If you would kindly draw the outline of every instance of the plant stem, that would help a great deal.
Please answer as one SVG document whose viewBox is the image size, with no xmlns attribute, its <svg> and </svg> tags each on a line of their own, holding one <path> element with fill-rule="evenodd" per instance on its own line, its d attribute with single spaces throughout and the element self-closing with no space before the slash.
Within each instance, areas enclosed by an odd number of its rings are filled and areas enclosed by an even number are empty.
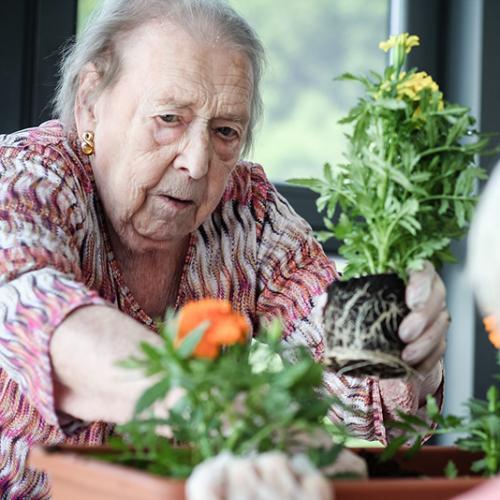
<svg viewBox="0 0 500 500">
<path fill-rule="evenodd" d="M 440 200 L 453 200 L 468 201 L 472 202 L 477 201 L 475 197 L 460 196 L 446 195 L 434 195 L 436 196 L 431 196 L 420 200 L 420 203 L 424 203 L 429 201 Z"/>
<path fill-rule="evenodd" d="M 463 152 L 463 147 L 457 146 L 439 146 L 441 147 L 432 148 L 425 151 L 419 154 L 419 158 L 418 162 L 423 157 L 442 152 L 449 152 L 454 151 L 459 152 Z"/>
<path fill-rule="evenodd" d="M 378 255 L 378 261 L 377 272 L 379 273 L 383 273 L 385 269 L 385 263 L 387 259 L 387 242 L 386 244 L 387 239 L 385 237 L 384 239 L 384 244 L 383 244 L 379 246 Z"/>
<path fill-rule="evenodd" d="M 369 248 L 364 247 L 363 252 L 364 250 L 365 257 L 367 258 L 370 274 L 375 274 L 376 270 L 374 262 L 370 252 L 368 249 Z"/>
</svg>

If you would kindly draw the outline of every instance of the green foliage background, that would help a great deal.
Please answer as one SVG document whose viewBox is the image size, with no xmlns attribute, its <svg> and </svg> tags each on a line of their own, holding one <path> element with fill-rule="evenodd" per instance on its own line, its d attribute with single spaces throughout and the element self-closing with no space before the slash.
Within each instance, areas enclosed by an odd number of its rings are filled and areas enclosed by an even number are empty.
<svg viewBox="0 0 500 500">
<path fill-rule="evenodd" d="M 340 162 L 346 146 L 343 132 L 336 122 L 352 107 L 360 93 L 359 88 L 332 81 L 335 76 L 344 72 L 364 73 L 367 69 L 382 70 L 384 66 L 384 54 L 377 48 L 378 42 L 386 38 L 389 0 L 316 0 L 309 2 L 302 0 L 230 0 L 230 4 L 246 18 L 259 34 L 267 49 L 269 64 L 263 84 L 263 95 L 265 107 L 265 117 L 257 136 L 256 145 L 251 158 L 264 166 L 270 178 L 277 181 L 305 175 L 320 175 L 323 164 L 327 161 L 333 164 Z M 102 0 L 79 0 L 78 29 L 82 27 L 91 12 Z"/>
</svg>

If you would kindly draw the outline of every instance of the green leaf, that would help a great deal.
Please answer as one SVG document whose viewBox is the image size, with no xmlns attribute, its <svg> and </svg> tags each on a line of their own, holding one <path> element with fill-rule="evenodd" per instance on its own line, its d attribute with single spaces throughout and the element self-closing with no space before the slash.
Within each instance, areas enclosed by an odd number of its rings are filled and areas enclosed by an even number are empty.
<svg viewBox="0 0 500 500">
<path fill-rule="evenodd" d="M 116 366 L 129 369 L 136 369 L 143 368 L 145 363 L 145 361 L 144 360 L 133 357 L 127 359 L 118 361 L 116 364 Z"/>
<path fill-rule="evenodd" d="M 331 198 L 330 194 L 324 194 L 326 195 L 319 196 L 316 201 L 316 205 L 318 212 L 322 212 L 325 208 L 330 202 Z"/>
<path fill-rule="evenodd" d="M 277 376 L 276 382 L 279 386 L 288 388 L 300 382 L 310 384 L 318 383 L 321 379 L 320 379 L 322 371 L 320 366 L 311 363 L 312 360 L 305 359 L 292 365 L 288 365 L 287 368 L 278 373 Z"/>
<path fill-rule="evenodd" d="M 391 440 L 380 456 L 380 461 L 386 461 L 394 456 L 397 451 L 406 443 L 408 438 L 404 435 L 395 438 Z"/>
<path fill-rule="evenodd" d="M 394 111 L 395 110 L 403 110 L 407 108 L 407 104 L 403 100 L 399 99 L 395 99 L 383 98 L 375 101 L 374 102 L 374 106 L 383 108 L 385 109 Z"/>
<path fill-rule="evenodd" d="M 309 450 L 308 455 L 314 465 L 318 468 L 322 468 L 332 464 L 336 461 L 339 455 L 344 448 L 344 443 L 334 444 L 329 449 L 321 448 L 318 450 Z"/>
<path fill-rule="evenodd" d="M 413 432 L 413 426 L 409 423 L 401 420 L 399 421 L 388 421 L 386 425 L 388 426 L 386 427 L 398 429 L 408 432 Z"/>
<path fill-rule="evenodd" d="M 433 421 L 438 423 L 443 421 L 443 417 L 441 415 L 435 398 L 431 395 L 427 395 L 426 402 L 426 413 L 429 418 Z"/>
<path fill-rule="evenodd" d="M 471 465 L 471 471 L 477 473 L 482 471 L 486 468 L 487 464 L 486 460 L 485 459 L 481 459 L 476 461 Z"/>
<path fill-rule="evenodd" d="M 143 393 L 137 402 L 135 406 L 134 413 L 136 416 L 142 413 L 145 409 L 149 408 L 152 404 L 159 400 L 164 399 L 171 387 L 170 380 L 165 378 L 161 380 L 152 386 Z"/>
<path fill-rule="evenodd" d="M 407 452 L 405 452 L 404 456 L 407 460 L 415 456 L 420 450 L 422 446 L 422 437 L 421 435 L 417 435 L 414 442 Z"/>
<path fill-rule="evenodd" d="M 140 342 L 139 346 L 143 353 L 152 361 L 156 361 L 162 358 L 162 353 L 161 349 L 153 345 L 146 342 Z"/>
<path fill-rule="evenodd" d="M 335 212 L 337 206 L 338 200 L 338 198 L 336 194 L 330 194 L 330 199 L 327 206 L 327 217 L 332 218 Z"/>
<path fill-rule="evenodd" d="M 452 479 L 457 477 L 458 475 L 458 471 L 456 466 L 453 461 L 449 460 L 444 470 L 444 473 L 447 478 Z"/>
<path fill-rule="evenodd" d="M 476 439 L 466 438 L 460 438 L 455 441 L 455 444 L 462 449 L 474 452 L 482 451 L 482 447 L 480 442 Z"/>
<path fill-rule="evenodd" d="M 488 408 L 490 412 L 494 412 L 496 410 L 498 402 L 499 402 L 499 392 L 497 387 L 493 385 L 488 388 L 487 394 Z"/>
<path fill-rule="evenodd" d="M 177 350 L 178 356 L 182 359 L 186 359 L 191 356 L 201 340 L 210 323 L 209 321 L 205 321 L 202 323 L 185 337 L 183 339 Z"/>
<path fill-rule="evenodd" d="M 345 72 L 339 76 L 334 79 L 336 81 L 356 81 L 362 84 L 367 88 L 371 88 L 372 84 L 369 79 L 366 78 L 361 76 L 358 76 L 348 72 Z"/>
<path fill-rule="evenodd" d="M 322 193 L 323 189 L 324 189 L 325 185 L 321 180 L 313 178 L 293 178 L 286 181 L 289 184 L 308 188 L 315 192 Z"/>
<path fill-rule="evenodd" d="M 399 222 L 399 225 L 403 227 L 412 235 L 416 235 L 417 233 L 417 232 L 414 226 L 405 219 L 401 219 Z"/>
<path fill-rule="evenodd" d="M 332 168 L 330 164 L 329 163 L 325 163 L 323 169 L 323 175 L 326 180 L 328 183 L 332 183 L 333 181 Z"/>
<path fill-rule="evenodd" d="M 283 325 L 281 320 L 277 317 L 272 320 L 272 321 L 265 329 L 267 339 L 270 345 L 276 345 L 281 342 L 282 338 L 283 330 Z"/>
<path fill-rule="evenodd" d="M 318 231 L 314 233 L 319 242 L 324 242 L 334 237 L 334 234 L 332 232 L 328 231 Z"/>
<path fill-rule="evenodd" d="M 164 323 L 159 327 L 159 331 L 165 339 L 171 346 L 174 343 L 178 328 L 177 327 L 177 322 L 176 313 L 174 309 L 168 308 L 165 314 Z"/>
<path fill-rule="evenodd" d="M 421 428 L 428 428 L 428 425 L 426 421 L 420 418 L 415 415 L 408 414 L 404 414 L 404 421 L 414 426 Z"/>
<path fill-rule="evenodd" d="M 451 145 L 457 141 L 457 139 L 465 135 L 467 131 L 469 122 L 469 118 L 468 114 L 464 113 L 455 123 L 448 133 L 445 144 L 447 146 Z"/>
</svg>

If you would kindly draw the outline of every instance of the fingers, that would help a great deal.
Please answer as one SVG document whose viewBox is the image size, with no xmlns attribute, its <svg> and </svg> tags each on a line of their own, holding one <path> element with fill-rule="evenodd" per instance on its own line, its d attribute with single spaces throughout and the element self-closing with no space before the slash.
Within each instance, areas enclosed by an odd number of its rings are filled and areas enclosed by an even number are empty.
<svg viewBox="0 0 500 500">
<path fill-rule="evenodd" d="M 228 453 L 222 453 L 214 458 L 206 461 L 196 467 L 186 483 L 186 497 L 190 500 L 221 500 L 223 486 L 225 479 L 225 468 L 232 455 Z"/>
<path fill-rule="evenodd" d="M 443 310 L 439 314 L 436 320 L 418 337 L 407 345 L 402 352 L 402 359 L 412 366 L 416 366 L 420 365 L 423 369 L 432 368 L 441 357 L 443 356 L 446 344 L 445 339 L 445 335 L 449 325 L 449 318 L 447 310 Z"/>
<path fill-rule="evenodd" d="M 402 360 L 415 367 L 417 371 L 425 375 L 432 371 L 444 354 L 446 345 L 445 337 L 449 324 L 449 317 L 446 307 L 446 292 L 445 287 L 441 279 L 430 262 L 426 262 L 421 271 L 411 273 L 406 292 L 406 302 L 411 311 L 401 324 L 399 330 L 399 335 L 402 341 L 407 344 L 402 353 Z"/>
<path fill-rule="evenodd" d="M 227 452 L 206 461 L 196 467 L 187 482 L 186 487 L 187 499 L 192 500 L 248 500 L 265 500 L 277 498 L 285 500 L 298 500 L 304 498 L 314 498 L 320 500 L 331 500 L 332 496 L 329 482 L 324 479 L 319 472 L 309 461 L 305 456 L 295 456 L 291 459 L 279 452 L 268 452 L 252 458 L 235 457 Z"/>
<path fill-rule="evenodd" d="M 328 482 L 319 474 L 310 475 L 312 474 L 306 476 L 302 482 L 302 486 L 301 493 L 303 496 L 297 498 L 307 499 L 328 500 L 332 500 L 332 488 Z"/>
<path fill-rule="evenodd" d="M 283 454 L 276 452 L 270 452 L 258 456 L 254 461 L 254 466 L 257 472 L 260 477 L 261 483 L 259 498 L 271 498 L 278 493 L 281 498 L 294 498 L 295 493 L 300 485 L 290 468 L 287 457 Z"/>
<path fill-rule="evenodd" d="M 445 353 L 446 347 L 446 342 L 445 338 L 442 338 L 439 343 L 429 356 L 416 366 L 416 370 L 423 375 L 427 375 L 434 370 L 439 363 L 442 359 Z"/>
<path fill-rule="evenodd" d="M 406 291 L 406 303 L 411 310 L 417 309 L 427 302 L 430 296 L 434 280 L 437 274 L 431 262 L 426 261 L 422 270 L 420 271 L 411 271 Z"/>
<path fill-rule="evenodd" d="M 431 263 L 426 262 L 426 265 L 422 271 L 412 272 L 406 289 L 406 302 L 411 311 L 417 311 L 427 308 L 432 302 L 437 302 L 441 304 L 445 304 L 446 294 L 446 290 L 442 280 L 435 270 Z"/>
<path fill-rule="evenodd" d="M 409 343 L 421 336 L 425 329 L 434 323 L 446 306 L 445 301 L 445 288 L 440 278 L 433 287 L 428 300 L 420 309 L 411 311 L 402 322 L 399 329 L 399 336 L 404 343 Z"/>
<path fill-rule="evenodd" d="M 254 465 L 261 477 L 260 485 L 256 492 L 255 499 L 264 500 L 275 498 L 291 500 L 300 500 L 304 498 L 313 498 L 319 500 L 331 500 L 331 487 L 321 474 L 310 462 L 305 455 L 296 455 L 290 459 L 284 454 L 277 452 L 268 452 L 256 457 Z"/>
<path fill-rule="evenodd" d="M 446 292 L 445 287 L 440 277 L 432 268 L 432 279 L 427 275 L 422 276 L 422 272 L 412 274 L 406 293 L 408 306 L 410 307 L 411 311 L 401 324 L 399 330 L 399 334 L 402 341 L 406 343 L 412 342 L 420 336 L 426 328 L 433 324 L 446 306 Z M 411 278 L 418 274 L 420 279 L 411 281 Z M 423 295 L 427 295 L 427 299 L 422 302 Z M 429 284 L 429 290 L 419 291 L 427 288 Z"/>
<path fill-rule="evenodd" d="M 236 457 L 232 457 L 228 463 L 225 472 L 225 492 L 223 486 L 220 490 L 220 500 L 230 500 L 234 499 L 251 500 L 260 499 L 258 491 L 264 489 L 263 494 L 267 495 L 273 491 L 269 486 L 262 482 L 260 475 L 249 459 Z M 272 496 L 267 497 L 272 499 Z M 281 481 L 284 483 L 287 481 Z"/>
</svg>

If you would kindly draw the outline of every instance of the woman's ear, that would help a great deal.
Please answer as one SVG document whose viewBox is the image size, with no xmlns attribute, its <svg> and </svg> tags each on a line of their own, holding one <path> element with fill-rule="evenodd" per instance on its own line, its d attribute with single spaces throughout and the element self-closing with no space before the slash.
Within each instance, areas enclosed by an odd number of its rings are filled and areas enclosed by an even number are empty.
<svg viewBox="0 0 500 500">
<path fill-rule="evenodd" d="M 88 63 L 84 67 L 79 76 L 79 84 L 74 105 L 74 113 L 77 132 L 79 136 L 85 132 L 95 130 L 96 124 L 95 104 L 98 96 L 97 92 L 101 77 L 93 63 Z"/>
</svg>

